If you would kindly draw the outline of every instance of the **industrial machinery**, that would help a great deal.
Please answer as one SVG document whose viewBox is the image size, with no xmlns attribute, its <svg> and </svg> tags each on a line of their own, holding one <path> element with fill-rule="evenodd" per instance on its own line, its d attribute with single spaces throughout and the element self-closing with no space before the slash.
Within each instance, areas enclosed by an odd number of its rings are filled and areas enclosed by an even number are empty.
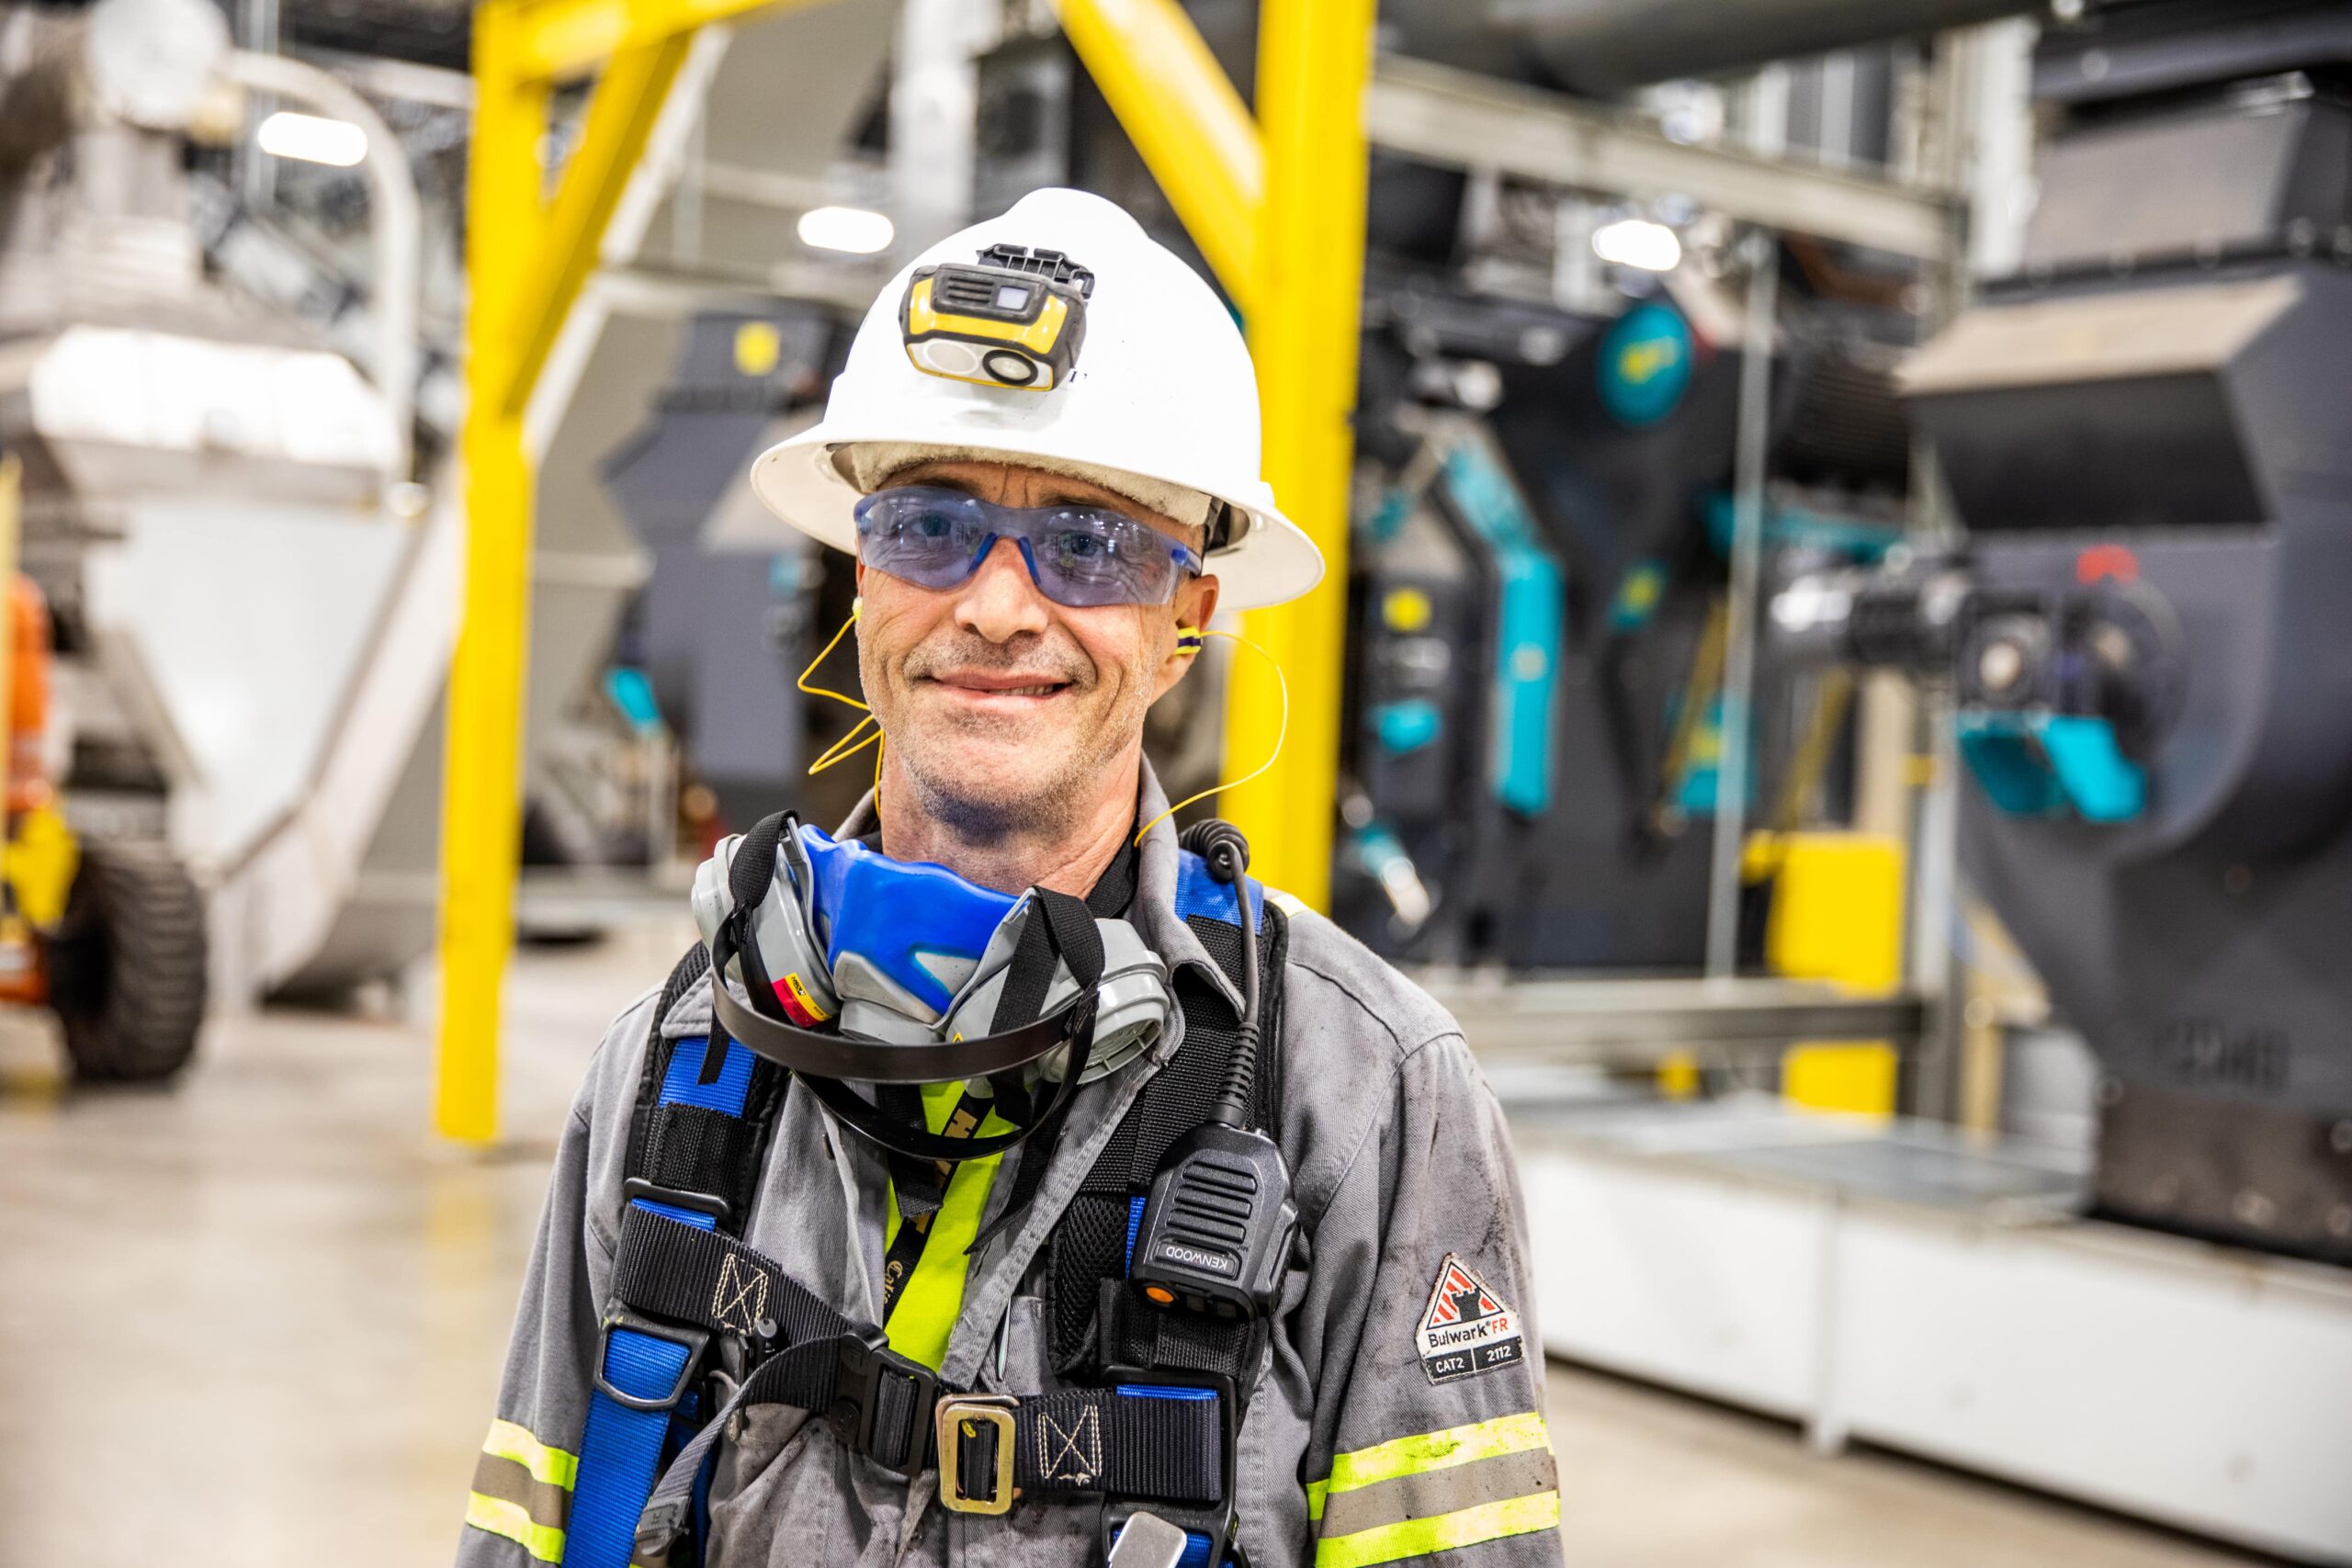
<svg viewBox="0 0 2352 1568">
<path fill-rule="evenodd" d="M 206 1000 L 204 909 L 199 893 L 186 871 L 161 846 L 118 840 L 80 842 L 58 809 L 48 750 L 52 624 L 41 592 L 29 577 L 11 572 L 0 624 L 0 709 L 6 716 L 6 749 L 0 752 L 0 1003 L 46 1008 L 55 1016 L 75 1070 L 88 1080 L 133 1081 L 169 1077 L 194 1051 Z M 19 533 L 21 467 L 13 457 L 0 457 L 0 565 L 13 558 Z"/>
<path fill-rule="evenodd" d="M 1544 973 L 1578 968 L 1693 970 L 1703 955 L 1724 659 L 1724 608 L 1742 345 L 1706 333 L 1668 294 L 1611 299 L 1592 313 L 1472 293 L 1420 277 L 1367 298 L 1364 409 L 1358 418 L 1362 494 L 1352 550 L 1349 721 L 1342 734 L 1348 831 L 1334 887 L 1339 919 L 1389 956 Z M 1910 331 L 1907 317 L 1799 297 L 1782 313 L 1770 412 L 1774 502 L 1767 525 L 1774 559 L 1871 559 L 1895 536 L 1906 480 L 1906 434 L 1887 379 L 1894 353 L 1860 330 Z M 1810 677 L 1770 665 L 1762 673 L 1759 800 L 1812 788 L 1826 753 L 1799 745 L 1813 709 Z"/>
<path fill-rule="evenodd" d="M 778 423 L 822 392 L 838 353 L 839 326 L 832 313 L 817 306 L 781 306 L 768 314 L 708 313 L 687 323 L 673 380 L 655 398 L 648 422 L 604 460 L 607 491 L 651 556 L 651 570 L 622 633 L 619 662 L 645 673 L 653 697 L 684 747 L 695 780 L 712 794 L 723 830 L 738 830 L 792 797 L 805 769 L 808 719 L 794 679 L 820 646 L 808 640 L 815 621 L 820 565 L 802 535 L 781 540 L 745 513 L 761 510 L 741 479 L 752 457 L 775 438 Z"/>
<path fill-rule="evenodd" d="M 1599 968 L 1690 973 L 1705 954 L 1716 745 L 1725 671 L 1724 606 L 1743 349 L 1736 273 L 1604 274 L 1590 250 L 1593 220 L 1618 199 L 1607 193 L 1476 175 L 1377 152 L 1372 156 L 1340 799 L 1343 823 L 1332 886 L 1334 917 L 1386 957 L 1527 975 Z M 1822 559 L 1871 558 L 1898 530 L 1909 478 L 1908 432 L 1893 395 L 1892 365 L 1917 333 L 1898 266 L 1792 240 L 1769 396 L 1774 549 Z M 1005 40 L 977 62 L 977 209 L 1039 183 L 1073 183 L 1114 197 L 1180 251 L 1191 243 L 1112 113 L 1057 35 Z M 1747 792 L 1768 805 L 1781 794 L 1814 712 L 1815 676 L 1765 671 L 1761 776 Z M 1256 38 L 1251 6 L 1189 6 L 1212 52 L 1246 93 Z M 1454 6 L 1418 33 L 1405 6 L 1405 48 L 1438 57 L 1466 19 Z M 1729 262 L 1720 227 L 1705 243 L 1709 266 Z"/>
<path fill-rule="evenodd" d="M 2352 34 L 2341 7 L 2299 7 L 2299 14 L 2160 30 L 2152 16 L 2044 43 L 2037 82 L 2063 125 L 2048 144 L 2023 276 L 2000 283 L 1908 367 L 1905 391 L 1940 458 L 1967 538 L 1877 574 L 1808 578 L 1781 594 L 1773 611 L 1786 647 L 1809 642 L 1860 664 L 1900 667 L 1950 686 L 1967 773 L 1961 826 L 1962 863 L 2100 1057 L 2097 1207 L 2116 1218 L 2352 1264 L 2352 1052 L 2341 1043 L 2352 977 L 2330 954 L 2352 917 L 2352 665 L 2339 629 L 2352 583 L 2352 415 L 2333 390 L 2352 343 L 2352 102 L 2341 93 Z"/>
</svg>

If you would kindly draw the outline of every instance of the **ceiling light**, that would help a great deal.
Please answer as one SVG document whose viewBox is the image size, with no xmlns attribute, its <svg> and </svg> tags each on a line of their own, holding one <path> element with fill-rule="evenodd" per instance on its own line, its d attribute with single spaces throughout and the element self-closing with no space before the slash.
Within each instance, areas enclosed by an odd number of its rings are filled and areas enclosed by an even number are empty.
<svg viewBox="0 0 2352 1568">
<path fill-rule="evenodd" d="M 802 243 L 815 248 L 869 255 L 888 248 L 896 234 L 891 219 L 879 212 L 849 207 L 829 206 L 808 210 L 799 217 L 796 230 Z"/>
<path fill-rule="evenodd" d="M 1675 231 L 1666 225 L 1641 218 L 1627 218 L 1606 224 L 1593 232 L 1591 243 L 1595 254 L 1609 263 L 1660 273 L 1670 272 L 1679 264 L 1683 250 Z"/>
<path fill-rule="evenodd" d="M 359 126 L 342 120 L 290 111 L 277 111 L 264 119 L 256 132 L 260 150 L 276 156 L 347 168 L 361 163 L 367 152 L 367 135 Z"/>
</svg>

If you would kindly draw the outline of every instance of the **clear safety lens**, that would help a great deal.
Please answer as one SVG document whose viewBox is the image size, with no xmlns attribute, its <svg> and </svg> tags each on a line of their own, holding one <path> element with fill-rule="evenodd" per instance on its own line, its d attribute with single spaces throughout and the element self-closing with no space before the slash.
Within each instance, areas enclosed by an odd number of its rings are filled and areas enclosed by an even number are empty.
<svg viewBox="0 0 2352 1568">
<path fill-rule="evenodd" d="M 1198 554 L 1140 521 L 1106 507 L 1071 503 L 1027 509 L 1004 507 L 955 490 L 909 485 L 865 496 L 854 508 L 862 559 L 868 565 L 927 589 L 948 590 L 970 578 L 1000 538 L 1015 541 L 1039 590 L 1057 604 L 1074 608 L 1170 603 L 1186 573 L 1198 574 L 1204 566 Z"/>
</svg>

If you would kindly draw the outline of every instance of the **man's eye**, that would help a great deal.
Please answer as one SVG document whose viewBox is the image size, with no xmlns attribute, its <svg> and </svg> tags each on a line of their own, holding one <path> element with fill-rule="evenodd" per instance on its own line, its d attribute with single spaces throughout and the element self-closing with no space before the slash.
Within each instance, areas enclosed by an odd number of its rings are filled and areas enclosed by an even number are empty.
<svg viewBox="0 0 2352 1568">
<path fill-rule="evenodd" d="M 901 536 L 916 542 L 932 542 L 947 539 L 954 532 L 954 522 L 943 513 L 932 512 L 921 513 L 906 519 L 899 524 L 898 531 Z"/>
</svg>

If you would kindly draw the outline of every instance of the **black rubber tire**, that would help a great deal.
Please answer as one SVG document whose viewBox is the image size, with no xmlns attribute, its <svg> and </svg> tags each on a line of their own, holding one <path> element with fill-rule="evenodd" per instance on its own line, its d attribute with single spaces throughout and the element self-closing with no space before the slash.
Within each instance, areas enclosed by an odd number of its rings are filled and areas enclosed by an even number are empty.
<svg viewBox="0 0 2352 1568">
<path fill-rule="evenodd" d="M 207 934 L 203 897 L 187 872 L 160 844 L 85 841 L 63 919 L 47 944 L 51 1007 L 59 1018 L 74 1070 L 85 1081 L 153 1082 L 169 1078 L 183 1069 L 194 1053 L 207 999 Z"/>
</svg>

